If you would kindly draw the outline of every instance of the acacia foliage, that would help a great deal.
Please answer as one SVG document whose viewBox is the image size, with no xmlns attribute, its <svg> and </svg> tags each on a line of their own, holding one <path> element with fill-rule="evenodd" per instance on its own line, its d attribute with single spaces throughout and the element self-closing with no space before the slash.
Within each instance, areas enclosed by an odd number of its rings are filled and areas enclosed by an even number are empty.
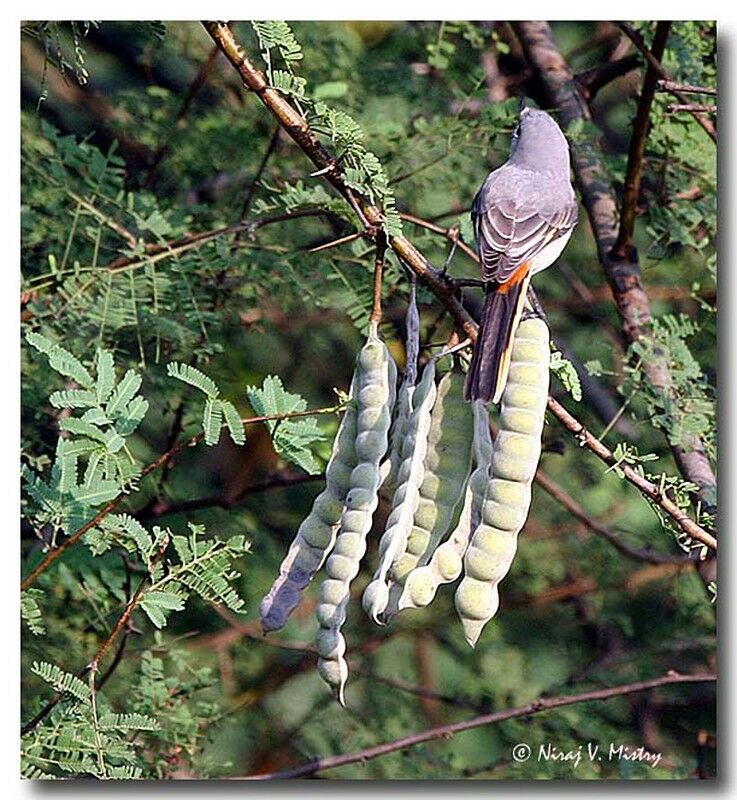
<svg viewBox="0 0 737 800">
<path fill-rule="evenodd" d="M 33 23 L 23 29 L 22 195 L 23 473 L 22 537 L 24 574 L 118 496 L 121 503 L 23 593 L 23 720 L 30 720 L 58 693 L 62 700 L 23 739 L 23 770 L 28 777 L 217 777 L 292 764 L 310 755 L 345 752 L 468 715 L 469 709 L 387 687 L 381 676 L 423 686 L 477 708 L 501 708 L 584 685 L 606 685 L 709 664 L 714 652 L 714 608 L 693 569 L 628 561 L 538 489 L 498 618 L 470 654 L 452 620 L 452 589 L 378 636 L 357 613 L 345 624 L 359 674 L 348 694 L 348 712 L 336 714 L 314 672 L 313 656 L 293 648 L 312 639 L 316 625 L 309 611 L 288 623 L 282 649 L 253 638 L 255 609 L 316 490 L 307 482 L 248 493 L 249 486 L 320 472 L 338 422 L 334 416 L 272 420 L 267 427 L 243 426 L 244 416 L 276 416 L 339 405 L 371 306 L 372 246 L 360 238 L 313 254 L 308 250 L 357 230 L 355 212 L 327 187 L 264 111 L 219 58 L 185 110 L 183 102 L 213 46 L 198 24 Z M 516 111 L 515 97 L 488 102 L 487 57 L 494 58 L 512 87 L 525 79 L 520 53 L 508 26 L 471 23 L 355 23 L 236 24 L 236 33 L 275 85 L 297 105 L 345 168 L 349 185 L 383 205 L 389 234 L 401 229 L 440 267 L 449 249 L 442 236 L 398 218 L 399 211 L 430 219 L 472 241 L 467 208 L 486 171 L 504 160 Z M 560 266 L 537 281 L 557 345 L 578 361 L 581 387 L 567 368 L 553 391 L 627 463 L 645 469 L 690 505 L 694 489 L 679 477 L 668 447 L 696 434 L 715 460 L 715 387 L 716 176 L 714 147 L 689 115 L 669 114 L 665 95 L 655 96 L 636 235 L 656 319 L 651 342 L 621 353 L 618 321 L 586 224 L 579 226 Z M 602 707 L 574 706 L 525 721 L 515 720 L 334 772 L 335 777 L 587 777 L 672 778 L 713 771 L 713 753 L 696 747 L 698 731 L 715 732 L 712 691 L 681 687 L 634 704 L 621 698 Z M 545 431 L 542 467 L 631 547 L 678 555 L 671 533 L 637 493 L 578 448 L 551 421 Z M 623 762 L 581 765 L 575 776 L 567 763 L 513 763 L 509 749 L 519 741 L 575 749 L 582 741 L 643 743 L 646 719 L 668 759 L 656 768 Z M 621 191 L 640 70 L 602 90 L 593 102 L 596 135 L 610 181 Z M 715 29 L 709 23 L 674 23 L 663 62 L 676 80 L 709 86 L 716 82 Z M 609 58 L 611 43 L 586 22 L 554 25 L 556 39 L 576 72 L 595 67 Z M 388 255 L 383 335 L 400 361 L 407 286 L 402 267 Z M 424 341 L 447 339 L 451 324 L 427 290 L 420 288 Z M 91 678 L 83 673 L 140 585 L 143 589 L 132 618 Z M 676 391 L 666 399 L 649 384 L 641 366 L 655 353 L 666 353 Z M 150 473 L 142 472 L 177 441 L 201 438 Z M 449 267 L 455 277 L 476 277 L 476 265 L 459 251 Z M 637 26 L 650 42 L 652 24 Z M 602 420 L 601 393 L 610 399 Z"/>
</svg>

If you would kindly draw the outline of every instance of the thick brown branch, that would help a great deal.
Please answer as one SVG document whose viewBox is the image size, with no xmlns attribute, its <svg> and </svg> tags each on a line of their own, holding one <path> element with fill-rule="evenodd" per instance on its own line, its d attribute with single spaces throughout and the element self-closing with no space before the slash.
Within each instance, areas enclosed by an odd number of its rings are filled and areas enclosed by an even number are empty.
<svg viewBox="0 0 737 800">
<path fill-rule="evenodd" d="M 684 675 L 671 671 L 657 678 L 576 694 L 547 698 L 542 697 L 526 705 L 482 715 L 468 720 L 436 727 L 386 743 L 347 754 L 314 759 L 300 766 L 279 772 L 248 776 L 248 780 L 272 780 L 298 778 L 353 763 L 363 762 L 430 741 L 447 738 L 465 731 L 515 718 L 526 717 L 556 708 L 587 702 L 601 701 L 645 691 L 668 685 L 716 681 L 716 674 L 710 673 Z"/>
<path fill-rule="evenodd" d="M 637 68 L 640 63 L 640 57 L 635 54 L 630 54 L 619 59 L 612 61 L 608 61 L 601 65 L 577 74 L 575 78 L 585 92 L 588 99 L 592 100 L 600 89 Z"/>
<path fill-rule="evenodd" d="M 657 74 L 651 61 L 646 70 L 637 110 L 630 144 L 623 196 L 622 200 L 618 238 L 613 248 L 612 254 L 618 261 L 632 259 L 634 227 L 642 173 L 642 167 L 650 120 L 650 114 L 656 88 Z M 662 21 L 657 23 L 651 54 L 659 62 L 663 55 L 670 29 L 671 23 Z"/>
</svg>

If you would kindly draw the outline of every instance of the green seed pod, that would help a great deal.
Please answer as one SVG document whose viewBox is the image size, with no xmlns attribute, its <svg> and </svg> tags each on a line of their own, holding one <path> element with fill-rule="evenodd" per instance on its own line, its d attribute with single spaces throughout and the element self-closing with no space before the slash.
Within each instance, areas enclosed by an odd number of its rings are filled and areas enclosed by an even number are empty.
<svg viewBox="0 0 737 800">
<path fill-rule="evenodd" d="M 488 409 L 483 401 L 475 401 L 472 405 L 474 427 L 473 450 L 474 469 L 468 481 L 464 504 L 458 524 L 448 539 L 436 549 L 427 565 L 414 569 L 407 577 L 403 594 L 399 602 L 399 608 L 428 606 L 434 598 L 440 585 L 454 581 L 460 576 L 463 566 L 463 557 L 467 549 L 471 532 L 477 527 L 480 520 L 485 491 L 489 483 L 489 473 L 493 450 L 489 427 Z"/>
<path fill-rule="evenodd" d="M 340 526 L 333 553 L 326 563 L 326 578 L 321 587 L 317 615 L 320 626 L 316 642 L 319 656 L 318 667 L 319 673 L 335 692 L 341 704 L 345 705 L 344 691 L 348 673 L 348 667 L 344 657 L 346 645 L 341 629 L 345 619 L 351 583 L 357 573 L 366 549 L 366 538 L 372 524 L 373 514 L 378 504 L 378 494 L 382 479 L 381 463 L 387 450 L 391 413 L 395 398 L 396 367 L 387 348 L 378 337 L 377 326 L 372 323 L 368 339 L 358 356 L 357 383 L 357 423 L 355 439 L 356 465 L 351 474 L 351 485 L 345 497 L 346 506 L 340 520 Z"/>
<path fill-rule="evenodd" d="M 500 431 L 494 443 L 489 481 L 481 508 L 481 520 L 474 532 L 464 558 L 464 576 L 456 592 L 455 605 L 468 642 L 474 647 L 484 626 L 497 612 L 499 605 L 498 585 L 508 572 L 516 552 L 517 537 L 527 518 L 531 499 L 531 486 L 540 456 L 540 442 L 547 402 L 549 379 L 549 332 L 546 324 L 538 318 L 529 318 L 519 323 L 512 349 L 509 377 L 501 401 Z"/>
<path fill-rule="evenodd" d="M 412 571 L 427 564 L 438 545 L 458 522 L 462 512 L 471 465 L 474 430 L 473 413 L 470 405 L 465 402 L 463 396 L 464 374 L 454 367 L 444 375 L 438 386 L 436 402 L 433 408 L 424 465 L 425 473 L 419 492 L 420 498 L 414 520 L 414 525 L 408 537 L 404 554 L 397 558 L 392 566 L 391 575 L 396 584 L 390 593 L 390 601 L 384 616 L 390 616 L 400 609 L 414 605 L 404 585 Z"/>
<path fill-rule="evenodd" d="M 413 410 L 406 423 L 406 434 L 401 452 L 402 461 L 398 474 L 402 481 L 394 493 L 391 512 L 379 544 L 379 563 L 373 579 L 364 592 L 362 600 L 365 611 L 375 622 L 382 624 L 380 617 L 386 607 L 389 595 L 388 572 L 395 558 L 404 551 L 409 534 L 412 528 L 415 511 L 419 501 L 419 490 L 424 478 L 424 461 L 431 422 L 431 412 L 437 393 L 435 382 L 435 363 L 432 359 L 424 368 L 422 378 L 413 395 Z"/>
<path fill-rule="evenodd" d="M 393 491 L 400 480 L 398 472 L 403 460 L 402 453 L 408 427 L 407 423 L 413 409 L 414 403 L 413 399 L 417 377 L 420 336 L 420 319 L 416 299 L 416 283 L 413 273 L 410 282 L 409 301 L 406 316 L 406 342 L 405 346 L 406 360 L 403 381 L 397 393 L 394 422 L 391 427 L 389 456 L 385 466 L 387 472 L 384 483 L 386 490 Z"/>
<path fill-rule="evenodd" d="M 358 411 L 355 397 L 359 388 L 356 372 L 353 378 L 349 395 L 351 399 L 345 411 L 334 441 L 331 457 L 326 468 L 326 487 L 314 501 L 311 511 L 302 523 L 281 565 L 279 574 L 260 606 L 261 621 L 264 633 L 281 629 L 298 603 L 303 592 L 323 563 L 333 546 L 350 481 L 350 477 L 356 464 L 355 441 L 357 433 L 357 421 Z"/>
</svg>

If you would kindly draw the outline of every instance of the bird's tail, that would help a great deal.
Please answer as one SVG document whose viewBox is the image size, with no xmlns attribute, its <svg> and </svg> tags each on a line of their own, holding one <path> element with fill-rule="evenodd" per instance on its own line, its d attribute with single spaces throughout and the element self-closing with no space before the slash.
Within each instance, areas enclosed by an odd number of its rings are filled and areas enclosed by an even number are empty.
<svg viewBox="0 0 737 800">
<path fill-rule="evenodd" d="M 470 367 L 465 384 L 465 398 L 470 401 L 480 399 L 486 402 L 497 403 L 500 399 L 507 381 L 514 335 L 520 320 L 530 280 L 530 273 L 528 272 L 520 281 L 509 287 L 499 287 L 487 293 L 483 309 L 478 336 L 474 348 Z"/>
</svg>

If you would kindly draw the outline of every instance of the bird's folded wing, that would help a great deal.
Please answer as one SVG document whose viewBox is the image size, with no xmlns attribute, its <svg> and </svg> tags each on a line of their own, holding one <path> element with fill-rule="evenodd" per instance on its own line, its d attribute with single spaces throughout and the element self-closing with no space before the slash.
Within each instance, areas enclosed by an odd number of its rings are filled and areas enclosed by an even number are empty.
<svg viewBox="0 0 737 800">
<path fill-rule="evenodd" d="M 509 280 L 521 264 L 532 259 L 554 240 L 570 232 L 577 222 L 577 207 L 574 201 L 554 211 L 541 207 L 534 200 L 518 202 L 507 199 L 496 203 L 491 201 L 482 212 L 476 204 L 472 215 L 481 264 L 482 280 L 503 283 Z"/>
</svg>

